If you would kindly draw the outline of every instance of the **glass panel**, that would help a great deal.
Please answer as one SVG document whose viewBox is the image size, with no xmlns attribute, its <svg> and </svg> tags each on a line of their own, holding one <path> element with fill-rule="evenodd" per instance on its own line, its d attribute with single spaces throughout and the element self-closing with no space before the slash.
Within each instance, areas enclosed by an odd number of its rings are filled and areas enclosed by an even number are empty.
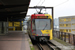
<svg viewBox="0 0 75 50">
<path fill-rule="evenodd" d="M 75 19 L 75 18 L 71 18 L 74 19 Z"/>
<path fill-rule="evenodd" d="M 71 29 L 69 29 L 69 32 L 71 32 Z"/>
<path fill-rule="evenodd" d="M 66 21 L 71 21 L 71 18 L 66 18 Z"/>
<path fill-rule="evenodd" d="M 74 25 L 75 25 L 75 23 L 71 24 Z"/>
<path fill-rule="evenodd" d="M 35 21 L 32 21 L 32 29 L 35 29 Z"/>
<path fill-rule="evenodd" d="M 65 20 L 63 19 L 59 19 L 60 22 L 63 22 Z"/>
<path fill-rule="evenodd" d="M 71 27 L 71 24 L 66 24 L 66 27 Z"/>
<path fill-rule="evenodd" d="M 64 27 L 64 24 L 60 24 L 60 27 Z"/>
<path fill-rule="evenodd" d="M 61 32 L 64 32 L 64 29 L 60 29 Z"/>
<path fill-rule="evenodd" d="M 64 20 L 65 21 L 66 21 L 65 17 Z"/>
<path fill-rule="evenodd" d="M 75 29 L 72 29 L 72 31 L 75 31 Z"/>
<path fill-rule="evenodd" d="M 35 19 L 36 29 L 42 29 L 43 30 L 44 29 L 49 30 L 50 28 L 50 19 Z"/>
<path fill-rule="evenodd" d="M 66 24 L 64 24 L 64 27 L 66 27 Z"/>
<path fill-rule="evenodd" d="M 66 32 L 68 32 L 68 29 L 66 29 Z"/>
</svg>

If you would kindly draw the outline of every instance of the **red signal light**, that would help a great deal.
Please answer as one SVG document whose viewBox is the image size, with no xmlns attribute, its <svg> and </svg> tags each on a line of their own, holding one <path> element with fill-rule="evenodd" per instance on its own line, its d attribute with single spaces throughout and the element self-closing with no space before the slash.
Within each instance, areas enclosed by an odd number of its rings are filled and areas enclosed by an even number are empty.
<svg viewBox="0 0 75 50">
<path fill-rule="evenodd" d="M 49 34 L 48 35 L 49 37 Z"/>
<path fill-rule="evenodd" d="M 38 36 L 38 35 L 39 34 L 35 35 Z"/>
<path fill-rule="evenodd" d="M 43 33 L 42 36 L 44 36 Z"/>
</svg>

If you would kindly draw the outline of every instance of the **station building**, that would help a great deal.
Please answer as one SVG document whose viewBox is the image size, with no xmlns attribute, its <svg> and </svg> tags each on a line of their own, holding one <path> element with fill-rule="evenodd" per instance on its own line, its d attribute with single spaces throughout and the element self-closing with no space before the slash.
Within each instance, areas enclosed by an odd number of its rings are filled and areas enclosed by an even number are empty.
<svg viewBox="0 0 75 50">
<path fill-rule="evenodd" d="M 75 16 L 65 16 L 63 17 L 59 17 L 59 30 L 62 32 L 66 32 L 75 34 Z"/>
</svg>

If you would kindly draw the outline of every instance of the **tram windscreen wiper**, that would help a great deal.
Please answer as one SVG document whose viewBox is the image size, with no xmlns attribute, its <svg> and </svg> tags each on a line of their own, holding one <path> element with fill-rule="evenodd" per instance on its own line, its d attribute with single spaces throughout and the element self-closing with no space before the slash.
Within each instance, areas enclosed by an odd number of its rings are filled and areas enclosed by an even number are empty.
<svg viewBox="0 0 75 50">
<path fill-rule="evenodd" d="M 43 30 L 46 28 L 47 24 L 46 22 L 46 24 Z"/>
</svg>

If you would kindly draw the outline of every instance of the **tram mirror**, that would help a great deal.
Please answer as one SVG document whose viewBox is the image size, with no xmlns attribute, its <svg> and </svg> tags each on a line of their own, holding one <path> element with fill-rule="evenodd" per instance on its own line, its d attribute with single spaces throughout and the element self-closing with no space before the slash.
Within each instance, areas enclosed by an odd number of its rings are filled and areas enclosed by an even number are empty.
<svg viewBox="0 0 75 50">
<path fill-rule="evenodd" d="M 50 18 L 50 24 L 52 20 Z"/>
</svg>

